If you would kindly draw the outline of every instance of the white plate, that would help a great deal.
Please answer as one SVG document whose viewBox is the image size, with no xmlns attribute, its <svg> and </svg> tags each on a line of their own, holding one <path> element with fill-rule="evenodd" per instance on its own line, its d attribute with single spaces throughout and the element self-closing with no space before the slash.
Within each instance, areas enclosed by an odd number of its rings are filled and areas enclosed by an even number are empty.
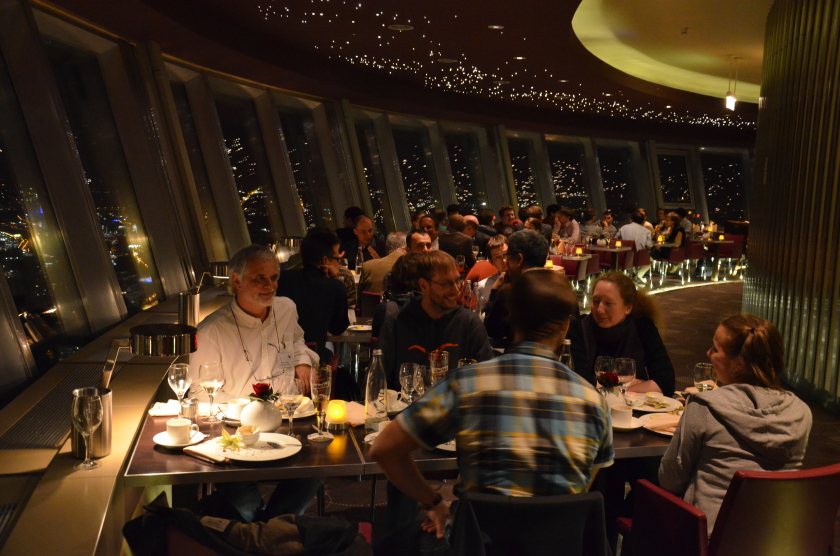
<svg viewBox="0 0 840 556">
<path fill-rule="evenodd" d="M 262 461 L 271 461 L 286 458 L 294 455 L 300 451 L 302 447 L 300 441 L 286 435 L 274 433 L 260 433 L 260 439 L 252 446 L 244 447 L 238 452 L 222 448 L 224 447 L 216 445 L 216 453 L 232 460 L 257 462 Z M 268 445 L 269 441 L 279 444 L 284 447 L 278 448 L 274 448 Z"/>
<path fill-rule="evenodd" d="M 643 416 L 638 419 L 642 424 L 642 426 L 651 432 L 662 435 L 666 436 L 673 437 L 674 433 L 666 431 L 650 429 L 647 425 L 649 421 L 664 417 L 659 415 L 652 414 L 648 414 Z M 668 415 L 666 417 L 672 417 L 674 416 Z"/>
<path fill-rule="evenodd" d="M 370 325 L 351 325 L 349 326 L 348 326 L 347 330 L 352 331 L 363 332 L 368 331 L 372 331 L 372 326 Z"/>
<path fill-rule="evenodd" d="M 667 407 L 659 409 L 654 408 L 647 406 L 643 404 L 640 406 L 634 406 L 633 409 L 643 412 L 652 413 L 666 413 L 675 409 L 683 406 L 680 402 L 672 398 L 663 397 L 659 402 L 667 405 Z"/>
<path fill-rule="evenodd" d="M 193 431 L 189 442 L 185 443 L 173 443 L 167 431 L 159 433 L 153 437 L 153 441 L 158 445 L 168 448 L 181 448 L 199 443 L 205 439 L 207 435 L 201 432 Z"/>
<path fill-rule="evenodd" d="M 226 417 L 224 419 L 225 426 L 226 425 L 234 427 L 239 427 L 241 424 L 240 420 Z"/>
<path fill-rule="evenodd" d="M 315 415 L 315 410 L 313 408 L 302 412 L 298 411 L 295 412 L 294 417 L 295 419 L 309 417 Z M 288 421 L 288 417 L 285 410 L 281 410 L 283 414 L 283 419 Z"/>
<path fill-rule="evenodd" d="M 375 432 L 369 434 L 364 437 L 364 443 L 368 444 L 372 444 L 376 438 L 378 436 L 379 432 Z"/>
<path fill-rule="evenodd" d="M 436 449 L 452 452 L 456 451 L 456 444 L 454 440 L 449 442 L 441 444 L 436 446 Z"/>
<path fill-rule="evenodd" d="M 641 427 L 643 422 L 642 422 L 641 418 L 631 417 L 631 425 L 628 427 L 619 427 L 613 423 L 613 429 L 620 431 L 631 431 L 637 429 Z"/>
</svg>

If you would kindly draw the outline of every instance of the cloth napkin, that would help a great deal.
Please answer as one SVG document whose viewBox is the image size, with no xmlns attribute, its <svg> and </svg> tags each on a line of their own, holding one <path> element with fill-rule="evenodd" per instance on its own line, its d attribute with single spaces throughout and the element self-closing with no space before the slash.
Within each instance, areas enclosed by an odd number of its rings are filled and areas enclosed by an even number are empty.
<svg viewBox="0 0 840 556">
<path fill-rule="evenodd" d="M 182 449 L 184 453 L 203 461 L 210 463 L 223 463 L 228 459 L 221 455 L 217 451 L 218 445 L 216 441 L 218 437 L 212 439 L 192 446 L 189 446 Z"/>
<path fill-rule="evenodd" d="M 678 425 L 681 415 L 661 414 L 663 415 L 653 415 L 643 426 L 649 430 L 661 432 L 674 433 Z"/>
<path fill-rule="evenodd" d="M 157 402 L 149 409 L 148 414 L 151 416 L 178 416 L 180 412 L 180 405 L 178 400 L 169 400 L 166 402 Z M 199 403 L 199 415 L 209 415 L 209 402 Z M 226 409 L 227 404 L 218 405 L 214 404 L 215 409 L 216 408 Z"/>
<path fill-rule="evenodd" d="M 346 404 L 347 413 L 349 424 L 354 427 L 364 424 L 364 405 L 351 401 Z"/>
</svg>

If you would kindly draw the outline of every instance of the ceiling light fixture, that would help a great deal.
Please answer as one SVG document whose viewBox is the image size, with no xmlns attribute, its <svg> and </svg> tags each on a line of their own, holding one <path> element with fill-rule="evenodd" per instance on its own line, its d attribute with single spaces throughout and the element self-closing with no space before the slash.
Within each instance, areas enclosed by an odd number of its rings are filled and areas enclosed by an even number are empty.
<svg viewBox="0 0 840 556">
<path fill-rule="evenodd" d="M 414 27 L 410 25 L 400 24 L 395 24 L 387 26 L 389 27 L 387 28 L 394 31 L 410 31 L 414 29 Z"/>
<path fill-rule="evenodd" d="M 737 82 L 739 66 L 739 62 L 743 57 L 730 55 L 729 85 L 726 97 L 725 104 L 727 109 L 734 111 L 736 106 L 737 98 L 735 94 L 737 87 Z M 735 64 L 735 70 L 734 85 L 733 87 L 732 69 L 734 60 Z"/>
<path fill-rule="evenodd" d="M 504 29 L 504 26 L 500 25 L 488 25 L 488 28 L 494 30 L 500 30 Z"/>
<path fill-rule="evenodd" d="M 455 59 L 445 58 L 441 58 L 437 60 L 440 63 L 449 64 L 456 63 L 459 61 Z"/>
<path fill-rule="evenodd" d="M 517 56 L 513 58 L 516 60 L 524 60 L 527 58 L 523 56 Z"/>
<path fill-rule="evenodd" d="M 569 81 L 566 79 L 560 79 L 559 82 L 562 83 L 566 83 Z"/>
</svg>

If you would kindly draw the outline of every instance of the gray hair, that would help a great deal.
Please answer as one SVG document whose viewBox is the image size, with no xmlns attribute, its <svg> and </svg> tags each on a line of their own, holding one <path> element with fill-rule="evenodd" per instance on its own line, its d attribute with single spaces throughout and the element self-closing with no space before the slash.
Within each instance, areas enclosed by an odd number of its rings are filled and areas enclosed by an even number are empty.
<svg viewBox="0 0 840 556">
<path fill-rule="evenodd" d="M 387 235 L 386 242 L 387 252 L 390 253 L 397 249 L 406 247 L 406 234 L 403 232 L 395 232 Z"/>
<path fill-rule="evenodd" d="M 234 295 L 233 280 L 233 275 L 236 274 L 241 277 L 251 261 L 265 261 L 272 260 L 279 266 L 275 254 L 267 247 L 262 245 L 252 244 L 236 252 L 230 260 L 228 266 L 229 273 L 228 292 Z"/>
</svg>

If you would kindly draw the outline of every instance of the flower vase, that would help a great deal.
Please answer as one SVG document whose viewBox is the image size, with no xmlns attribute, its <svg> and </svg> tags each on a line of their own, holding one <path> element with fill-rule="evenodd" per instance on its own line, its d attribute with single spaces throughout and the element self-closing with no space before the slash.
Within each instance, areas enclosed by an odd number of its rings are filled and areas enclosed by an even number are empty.
<svg viewBox="0 0 840 556">
<path fill-rule="evenodd" d="M 267 401 L 252 401 L 241 410 L 240 421 L 242 425 L 259 427 L 262 432 L 268 433 L 276 431 L 282 423 L 283 419 L 283 412 L 271 402 Z"/>
</svg>

